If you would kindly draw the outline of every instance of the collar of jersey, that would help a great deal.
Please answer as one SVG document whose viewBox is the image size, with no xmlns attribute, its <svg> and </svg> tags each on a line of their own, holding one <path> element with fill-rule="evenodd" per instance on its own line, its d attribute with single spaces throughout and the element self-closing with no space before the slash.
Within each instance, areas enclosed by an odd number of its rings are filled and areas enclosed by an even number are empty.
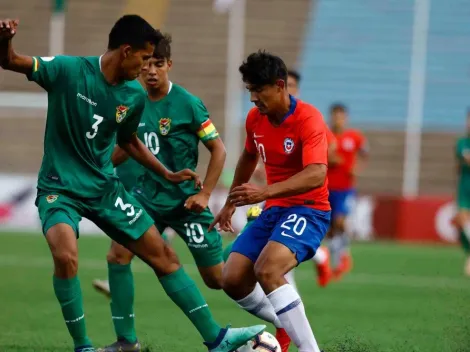
<svg viewBox="0 0 470 352">
<path fill-rule="evenodd" d="M 297 99 L 291 95 L 289 95 L 290 101 L 290 105 L 289 110 L 286 115 L 282 118 L 281 123 L 283 123 L 287 118 L 293 114 L 296 108 L 297 104 Z"/>
</svg>

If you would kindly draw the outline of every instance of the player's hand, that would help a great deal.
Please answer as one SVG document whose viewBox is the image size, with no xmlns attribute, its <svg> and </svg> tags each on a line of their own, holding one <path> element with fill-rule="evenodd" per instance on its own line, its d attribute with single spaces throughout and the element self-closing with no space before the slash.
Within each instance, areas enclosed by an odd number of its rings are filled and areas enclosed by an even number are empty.
<svg viewBox="0 0 470 352">
<path fill-rule="evenodd" d="M 206 193 L 202 191 L 190 197 L 186 200 L 185 205 L 184 205 L 187 210 L 198 213 L 202 213 L 208 206 L 210 195 Z"/>
<path fill-rule="evenodd" d="M 13 38 L 17 31 L 17 28 L 19 24 L 19 20 L 16 20 L 7 19 L 3 20 L 0 20 L 0 41 L 9 40 Z"/>
<path fill-rule="evenodd" d="M 169 173 L 167 177 L 167 178 L 170 182 L 178 184 L 184 182 L 184 181 L 193 180 L 195 181 L 195 188 L 199 188 L 202 189 L 202 183 L 200 178 L 197 173 L 189 169 L 185 169 L 174 173 Z"/>
<path fill-rule="evenodd" d="M 219 225 L 218 230 L 221 231 L 230 232 L 234 233 L 235 232 L 232 226 L 232 217 L 235 212 L 236 208 L 235 206 L 229 203 L 227 203 L 221 210 L 217 215 L 214 220 L 210 225 L 208 229 L 209 233 L 218 223 Z"/>
<path fill-rule="evenodd" d="M 267 199 L 267 191 L 266 193 L 267 188 L 254 185 L 252 184 L 246 183 L 232 189 L 229 195 L 229 201 L 237 207 L 248 205 L 261 203 Z"/>
</svg>

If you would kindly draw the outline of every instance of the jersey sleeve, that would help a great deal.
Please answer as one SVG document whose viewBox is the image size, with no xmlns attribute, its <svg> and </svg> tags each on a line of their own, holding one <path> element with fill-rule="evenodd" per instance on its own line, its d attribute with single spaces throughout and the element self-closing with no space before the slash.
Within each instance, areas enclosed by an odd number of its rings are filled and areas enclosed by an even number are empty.
<svg viewBox="0 0 470 352">
<path fill-rule="evenodd" d="M 197 135 L 199 139 L 203 142 L 216 139 L 220 136 L 216 128 L 212 122 L 210 118 L 209 113 L 203 102 L 199 99 L 195 99 L 191 104 L 191 111 L 193 116 L 193 120 L 191 128 Z"/>
<path fill-rule="evenodd" d="M 325 123 L 325 129 L 327 142 L 328 146 L 336 142 L 336 138 L 327 125 Z"/>
<path fill-rule="evenodd" d="M 118 128 L 117 137 L 117 143 L 120 145 L 129 142 L 133 135 L 137 133 L 138 126 L 142 117 L 145 106 L 145 95 L 143 92 L 136 104 L 130 112 L 130 114 L 122 123 Z"/>
<path fill-rule="evenodd" d="M 257 149 L 253 136 L 253 126 L 254 116 L 252 112 L 253 111 L 250 111 L 247 116 L 245 125 L 246 129 L 246 133 L 245 148 L 246 151 L 251 154 L 255 154 L 257 153 Z"/>
<path fill-rule="evenodd" d="M 302 156 L 303 168 L 311 164 L 328 164 L 327 160 L 328 148 L 326 128 L 322 118 L 314 115 L 310 117 L 305 118 L 302 124 L 299 132 L 302 145 Z"/>
<path fill-rule="evenodd" d="M 74 57 L 67 56 L 41 57 L 33 57 L 33 65 L 32 72 L 27 76 L 29 80 L 35 82 L 47 91 L 52 91 L 54 87 L 58 87 L 66 80 L 68 71 L 70 69 L 77 69 L 76 65 L 76 61 Z"/>
</svg>

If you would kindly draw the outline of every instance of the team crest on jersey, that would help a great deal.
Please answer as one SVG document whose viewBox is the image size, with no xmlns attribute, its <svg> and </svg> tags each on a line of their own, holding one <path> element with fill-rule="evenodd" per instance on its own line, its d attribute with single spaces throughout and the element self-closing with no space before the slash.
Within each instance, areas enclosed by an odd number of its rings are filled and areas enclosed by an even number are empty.
<svg viewBox="0 0 470 352">
<path fill-rule="evenodd" d="M 161 134 L 162 135 L 166 135 L 169 133 L 171 126 L 171 119 L 169 118 L 161 118 L 159 121 L 159 127 Z"/>
<path fill-rule="evenodd" d="M 292 153 L 293 150 L 295 145 L 293 140 L 290 138 L 285 138 L 284 143 L 284 150 L 286 154 L 288 154 Z"/>
<path fill-rule="evenodd" d="M 116 121 L 117 123 L 121 123 L 124 119 L 126 116 L 129 109 L 129 107 L 123 105 L 119 105 L 116 109 Z"/>
<path fill-rule="evenodd" d="M 57 195 L 48 195 L 46 198 L 46 199 L 48 203 L 52 203 L 56 201 L 57 200 L 59 196 Z"/>
</svg>

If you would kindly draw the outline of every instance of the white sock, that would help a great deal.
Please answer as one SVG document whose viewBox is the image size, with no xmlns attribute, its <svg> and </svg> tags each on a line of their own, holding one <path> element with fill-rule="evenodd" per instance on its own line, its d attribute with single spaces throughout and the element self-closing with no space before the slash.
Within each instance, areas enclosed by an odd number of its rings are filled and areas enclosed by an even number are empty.
<svg viewBox="0 0 470 352">
<path fill-rule="evenodd" d="M 312 259 L 315 263 L 315 264 L 320 265 L 324 263 L 327 259 L 327 255 L 326 251 L 323 247 L 319 247 L 315 255 Z"/>
<path fill-rule="evenodd" d="M 281 323 L 279 319 L 276 314 L 275 310 L 270 301 L 267 297 L 261 286 L 257 283 L 254 290 L 249 295 L 244 298 L 240 300 L 236 301 L 239 305 L 242 308 L 251 314 L 263 320 L 273 324 L 277 328 L 281 328 Z"/>
<path fill-rule="evenodd" d="M 331 265 L 333 268 L 337 268 L 340 262 L 341 254 L 342 250 L 343 242 L 342 234 L 335 234 L 335 235 L 331 240 L 329 244 L 330 255 L 331 261 Z"/>
<path fill-rule="evenodd" d="M 321 352 L 314 336 L 305 312 L 304 306 L 300 297 L 298 294 L 290 285 L 286 284 L 275 290 L 267 296 L 275 310 L 284 329 L 297 347 L 299 352 Z"/>
<path fill-rule="evenodd" d="M 287 282 L 298 292 L 297 286 L 295 281 L 295 277 L 294 270 L 296 269 L 293 269 L 290 271 L 284 276 Z"/>
</svg>

